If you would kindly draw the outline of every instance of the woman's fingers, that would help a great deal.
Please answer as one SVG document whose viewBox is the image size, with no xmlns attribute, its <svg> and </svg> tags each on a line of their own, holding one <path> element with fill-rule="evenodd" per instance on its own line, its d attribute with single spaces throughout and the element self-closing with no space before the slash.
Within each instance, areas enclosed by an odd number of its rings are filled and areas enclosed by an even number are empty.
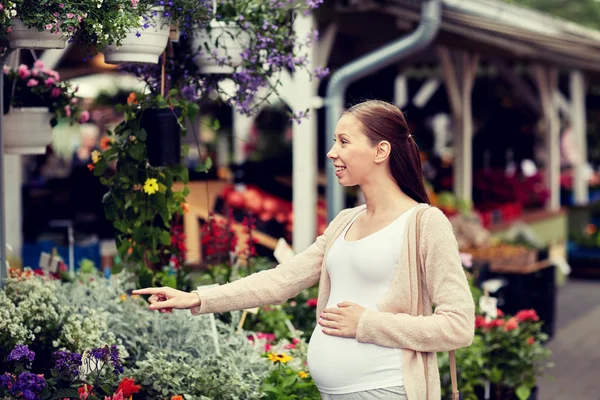
<svg viewBox="0 0 600 400">
<path fill-rule="evenodd" d="M 155 302 L 150 305 L 150 309 L 155 310 L 167 309 L 171 308 L 175 308 L 176 304 L 176 298 L 166 300 L 158 301 Z"/>
<path fill-rule="evenodd" d="M 132 294 L 137 295 L 145 295 L 149 294 L 151 295 L 164 293 L 164 292 L 163 288 L 145 288 L 141 289 L 133 290 Z"/>
</svg>

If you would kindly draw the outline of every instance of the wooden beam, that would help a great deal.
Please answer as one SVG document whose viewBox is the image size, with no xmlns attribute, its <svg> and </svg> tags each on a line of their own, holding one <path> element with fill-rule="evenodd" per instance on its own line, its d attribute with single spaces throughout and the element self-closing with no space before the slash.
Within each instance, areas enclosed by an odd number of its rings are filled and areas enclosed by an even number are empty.
<svg viewBox="0 0 600 400">
<path fill-rule="evenodd" d="M 556 68 L 550 68 L 539 65 L 534 66 L 535 77 L 540 95 L 544 116 L 546 131 L 545 140 L 546 158 L 544 172 L 547 186 L 550 192 L 550 199 L 548 203 L 547 208 L 552 211 L 560 209 L 560 122 L 556 105 L 555 99 L 558 81 L 558 73 Z"/>
<path fill-rule="evenodd" d="M 539 100 L 534 92 L 526 82 L 517 75 L 514 71 L 507 67 L 507 66 L 503 60 L 494 60 L 494 63 L 500 73 L 505 80 L 512 85 L 515 90 L 524 100 L 526 105 L 530 107 L 537 115 L 543 115 L 543 113 Z"/>
<path fill-rule="evenodd" d="M 437 51 L 442 67 L 442 72 L 453 116 L 454 126 L 454 142 L 455 154 L 453 176 L 454 174 L 454 193 L 458 199 L 469 204 L 472 202 L 472 147 L 473 127 L 472 104 L 472 92 L 479 63 L 479 56 L 471 54 L 465 51 L 459 53 L 460 68 L 454 65 L 450 51 L 443 47 L 438 47 Z M 461 72 L 458 76 L 457 71 Z"/>
<path fill-rule="evenodd" d="M 458 78 L 453 63 L 449 49 L 444 47 L 438 47 L 436 48 L 442 69 L 442 75 L 443 75 L 448 97 L 452 111 L 456 116 L 462 108 L 461 97 L 461 91 L 459 85 Z"/>
<path fill-rule="evenodd" d="M 589 191 L 587 171 L 586 172 L 588 160 L 587 153 L 588 148 L 587 143 L 587 131 L 586 110 L 585 101 L 586 97 L 585 82 L 583 73 L 578 70 L 573 70 L 570 75 L 571 120 L 573 133 L 577 150 L 579 154 L 579 161 L 574 167 L 574 190 L 575 204 L 582 205 L 589 203 Z"/>
</svg>

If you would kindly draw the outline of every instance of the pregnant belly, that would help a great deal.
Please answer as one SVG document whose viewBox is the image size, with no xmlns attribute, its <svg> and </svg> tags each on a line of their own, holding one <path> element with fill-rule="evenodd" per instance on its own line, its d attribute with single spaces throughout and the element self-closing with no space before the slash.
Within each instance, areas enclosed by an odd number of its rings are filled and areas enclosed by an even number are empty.
<svg viewBox="0 0 600 400">
<path fill-rule="evenodd" d="M 401 356 L 401 350 L 364 343 L 360 343 L 353 338 L 341 338 L 324 334 L 320 325 L 316 326 L 310 340 L 307 357 L 309 371 L 315 383 L 321 391 L 334 394 L 350 392 L 354 390 L 367 390 L 378 387 L 379 384 L 389 384 L 402 385 Z"/>
</svg>

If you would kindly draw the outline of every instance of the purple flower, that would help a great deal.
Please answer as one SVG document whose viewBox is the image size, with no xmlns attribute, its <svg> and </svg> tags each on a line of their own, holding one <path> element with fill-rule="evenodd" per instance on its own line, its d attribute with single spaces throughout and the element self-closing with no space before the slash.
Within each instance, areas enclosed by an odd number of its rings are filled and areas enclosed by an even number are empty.
<svg viewBox="0 0 600 400">
<path fill-rule="evenodd" d="M 120 361 L 119 353 L 118 349 L 116 345 L 112 345 L 110 348 L 107 346 L 99 348 L 91 349 L 90 353 L 92 357 L 99 361 L 108 362 L 110 361 L 114 369 L 114 374 L 119 374 L 123 373 L 123 368 Z"/>
<path fill-rule="evenodd" d="M 27 345 L 22 345 L 20 344 L 15 347 L 10 353 L 7 358 L 8 361 L 28 361 L 32 362 L 35 357 L 35 353 L 29 349 Z"/>
<path fill-rule="evenodd" d="M 10 389 L 12 386 L 14 382 L 14 377 L 10 374 L 7 372 L 0 376 L 0 388 Z"/>
<path fill-rule="evenodd" d="M 329 68 L 318 67 L 314 69 L 313 72 L 318 79 L 320 79 L 324 78 L 330 74 L 330 72 Z"/>
<path fill-rule="evenodd" d="M 20 394 L 27 400 L 38 400 L 40 392 L 45 388 L 46 384 L 44 378 L 29 372 L 24 372 L 19 375 L 16 381 L 9 390 L 10 393 L 16 396 Z"/>
<path fill-rule="evenodd" d="M 311 8 L 314 9 L 319 7 L 323 2 L 323 0 L 306 0 L 306 5 Z"/>
<path fill-rule="evenodd" d="M 77 375 L 79 372 L 79 368 L 82 364 L 82 358 L 81 354 L 62 351 L 58 351 L 53 353 L 56 361 L 55 363 L 55 367 L 58 371 L 74 375 Z"/>
</svg>

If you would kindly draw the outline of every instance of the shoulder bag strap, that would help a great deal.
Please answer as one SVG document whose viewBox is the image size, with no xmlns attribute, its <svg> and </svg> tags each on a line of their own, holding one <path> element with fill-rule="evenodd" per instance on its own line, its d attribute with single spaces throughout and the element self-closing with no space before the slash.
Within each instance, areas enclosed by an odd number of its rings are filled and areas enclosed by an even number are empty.
<svg viewBox="0 0 600 400">
<path fill-rule="evenodd" d="M 422 278 L 422 267 L 420 249 L 421 225 L 420 220 L 425 208 L 421 208 L 417 210 L 416 221 L 416 247 L 417 251 L 416 255 L 417 263 L 418 293 L 418 302 L 417 311 L 418 315 L 424 315 L 423 310 L 423 300 L 422 287 L 423 283 Z M 459 400 L 459 393 L 457 381 L 457 375 L 455 351 L 449 351 L 449 357 L 452 393 L 452 400 Z M 428 374 L 427 365 L 425 365 L 425 377 L 428 381 Z"/>
</svg>

